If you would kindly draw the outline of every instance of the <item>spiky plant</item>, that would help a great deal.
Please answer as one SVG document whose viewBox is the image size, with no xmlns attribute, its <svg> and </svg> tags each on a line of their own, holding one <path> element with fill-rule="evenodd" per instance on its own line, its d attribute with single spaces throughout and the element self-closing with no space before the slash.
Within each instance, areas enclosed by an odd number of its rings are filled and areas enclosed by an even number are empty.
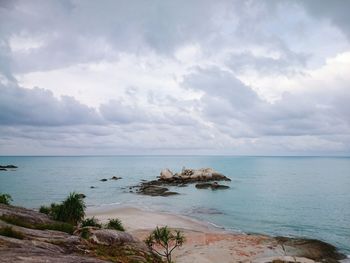
<svg viewBox="0 0 350 263">
<path fill-rule="evenodd" d="M 100 223 L 99 224 L 98 220 L 93 217 L 92 218 L 88 218 L 84 219 L 81 223 L 81 227 L 85 227 L 89 226 L 101 228 L 102 227 Z"/>
<path fill-rule="evenodd" d="M 125 230 L 120 219 L 116 218 L 114 219 L 109 219 L 108 223 L 107 223 L 106 227 L 110 229 L 114 229 L 120 231 L 125 231 Z"/>
<path fill-rule="evenodd" d="M 160 256 L 165 257 L 168 263 L 171 263 L 171 255 L 174 249 L 178 247 L 181 247 L 185 241 L 185 238 L 181 231 L 176 230 L 172 231 L 166 226 L 161 228 L 157 227 L 146 239 L 145 242 L 147 246 L 148 246 L 150 250 Z"/>
<path fill-rule="evenodd" d="M 85 214 L 85 209 L 86 207 L 84 202 L 82 198 L 78 193 L 74 192 L 73 192 L 69 194 L 69 195 L 60 205 L 54 204 L 51 205 L 52 217 L 56 220 L 65 222 L 69 223 L 73 225 L 77 225 L 84 218 Z"/>
<path fill-rule="evenodd" d="M 12 200 L 12 199 L 11 195 L 7 194 L 0 194 L 0 203 L 7 205 L 10 205 L 10 203 Z"/>
</svg>

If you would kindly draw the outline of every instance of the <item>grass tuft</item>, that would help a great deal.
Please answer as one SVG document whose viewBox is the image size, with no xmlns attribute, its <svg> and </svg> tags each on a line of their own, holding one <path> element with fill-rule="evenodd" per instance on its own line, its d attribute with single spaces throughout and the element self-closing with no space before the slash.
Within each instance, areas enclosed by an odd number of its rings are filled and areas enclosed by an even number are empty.
<svg viewBox="0 0 350 263">
<path fill-rule="evenodd" d="M 25 237 L 23 233 L 15 230 L 11 227 L 7 226 L 8 227 L 4 227 L 0 228 L 0 235 L 13 238 L 20 239 L 24 239 L 24 237 Z"/>
</svg>

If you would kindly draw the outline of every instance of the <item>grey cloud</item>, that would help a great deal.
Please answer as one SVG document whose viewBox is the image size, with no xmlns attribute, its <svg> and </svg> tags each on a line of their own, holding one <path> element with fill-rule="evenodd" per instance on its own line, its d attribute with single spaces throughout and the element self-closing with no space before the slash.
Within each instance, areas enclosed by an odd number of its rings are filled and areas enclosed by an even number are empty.
<svg viewBox="0 0 350 263">
<path fill-rule="evenodd" d="M 258 56 L 254 55 L 250 52 L 245 52 L 237 54 L 233 54 L 228 58 L 226 63 L 233 71 L 238 73 L 247 71 L 252 69 L 257 71 L 262 74 L 281 75 L 289 75 L 302 74 L 302 70 L 306 65 L 306 63 L 308 56 L 304 54 L 296 54 L 290 51 L 283 53 L 282 57 L 278 58 L 274 58 L 265 56 Z"/>
<path fill-rule="evenodd" d="M 0 84 L 0 125 L 24 125 L 47 126 L 74 125 L 88 123 L 98 123 L 102 121 L 97 113 L 94 109 L 80 103 L 72 97 L 67 96 L 63 96 L 59 99 L 55 98 L 51 91 L 39 88 L 29 89 L 22 88 L 15 85 L 5 86 Z"/>
<path fill-rule="evenodd" d="M 350 2 L 346 0 L 335 0 L 331 1 L 325 0 L 297 0 L 301 5 L 305 7 L 308 12 L 316 17 L 328 19 L 336 26 L 341 29 L 348 38 L 350 38 L 350 18 L 349 14 L 350 6 Z"/>
<path fill-rule="evenodd" d="M 195 72 L 187 76 L 183 84 L 188 88 L 204 91 L 204 95 L 200 98 L 201 106 L 200 108 L 203 118 L 211 121 L 218 129 L 235 137 L 254 137 L 258 138 L 262 136 L 292 136 L 311 135 L 348 134 L 350 130 L 349 116 L 350 110 L 345 102 L 349 96 L 347 91 L 347 87 L 341 87 L 333 94 L 317 92 L 317 91 L 301 95 L 284 94 L 281 99 L 274 103 L 270 103 L 260 99 L 256 93 L 249 87 L 240 82 L 232 73 L 215 68 L 199 69 Z"/>
</svg>

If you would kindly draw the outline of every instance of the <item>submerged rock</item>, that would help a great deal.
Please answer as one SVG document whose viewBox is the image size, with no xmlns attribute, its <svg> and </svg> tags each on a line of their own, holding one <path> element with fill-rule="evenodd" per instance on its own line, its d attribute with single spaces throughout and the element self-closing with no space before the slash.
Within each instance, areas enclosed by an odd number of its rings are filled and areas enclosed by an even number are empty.
<svg viewBox="0 0 350 263">
<path fill-rule="evenodd" d="M 0 170 L 1 168 L 4 169 L 14 169 L 19 168 L 17 166 L 13 165 L 0 165 Z"/>
<path fill-rule="evenodd" d="M 105 179 L 102 179 L 99 181 L 103 182 L 107 181 L 107 179 L 103 178 Z"/>
<path fill-rule="evenodd" d="M 212 182 L 214 183 L 200 183 L 195 185 L 196 188 L 199 189 L 206 189 L 211 188 L 213 190 L 223 189 L 227 189 L 231 187 L 225 185 L 221 185 L 216 182 Z"/>
<path fill-rule="evenodd" d="M 122 179 L 122 177 L 118 177 L 114 176 L 111 178 L 109 179 L 112 180 L 117 180 Z"/>
</svg>

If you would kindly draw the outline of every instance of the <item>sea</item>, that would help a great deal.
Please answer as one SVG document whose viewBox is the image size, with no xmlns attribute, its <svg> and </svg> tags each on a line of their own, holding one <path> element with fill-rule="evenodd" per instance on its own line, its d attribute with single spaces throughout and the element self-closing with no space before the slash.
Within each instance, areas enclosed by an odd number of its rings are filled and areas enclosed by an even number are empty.
<svg viewBox="0 0 350 263">
<path fill-rule="evenodd" d="M 48 205 L 53 202 L 60 202 L 71 192 L 75 191 L 86 195 L 85 201 L 88 208 L 108 206 L 132 206 L 151 211 L 161 211 L 175 213 L 192 217 L 204 221 L 233 232 L 258 233 L 279 236 L 286 236 L 316 238 L 333 244 L 343 253 L 350 255 L 350 157 L 276 157 L 232 156 L 69 156 L 49 157 L 39 156 L 25 157 L 1 156 L 0 165 L 11 164 L 18 166 L 16 170 L 0 171 L 0 193 L 9 193 L 13 199 L 13 204 L 30 208 L 38 208 L 42 205 Z M 225 190 L 196 189 L 194 185 L 183 187 L 170 188 L 181 195 L 163 197 L 142 196 L 131 192 L 129 187 L 137 184 L 144 180 L 156 179 L 162 169 L 168 168 L 174 172 L 179 172 L 184 168 L 199 168 L 210 167 L 231 178 L 232 182 L 224 182 L 231 187 Z M 108 179 L 113 176 L 123 177 L 119 180 L 99 181 L 104 178 Z"/>
</svg>

